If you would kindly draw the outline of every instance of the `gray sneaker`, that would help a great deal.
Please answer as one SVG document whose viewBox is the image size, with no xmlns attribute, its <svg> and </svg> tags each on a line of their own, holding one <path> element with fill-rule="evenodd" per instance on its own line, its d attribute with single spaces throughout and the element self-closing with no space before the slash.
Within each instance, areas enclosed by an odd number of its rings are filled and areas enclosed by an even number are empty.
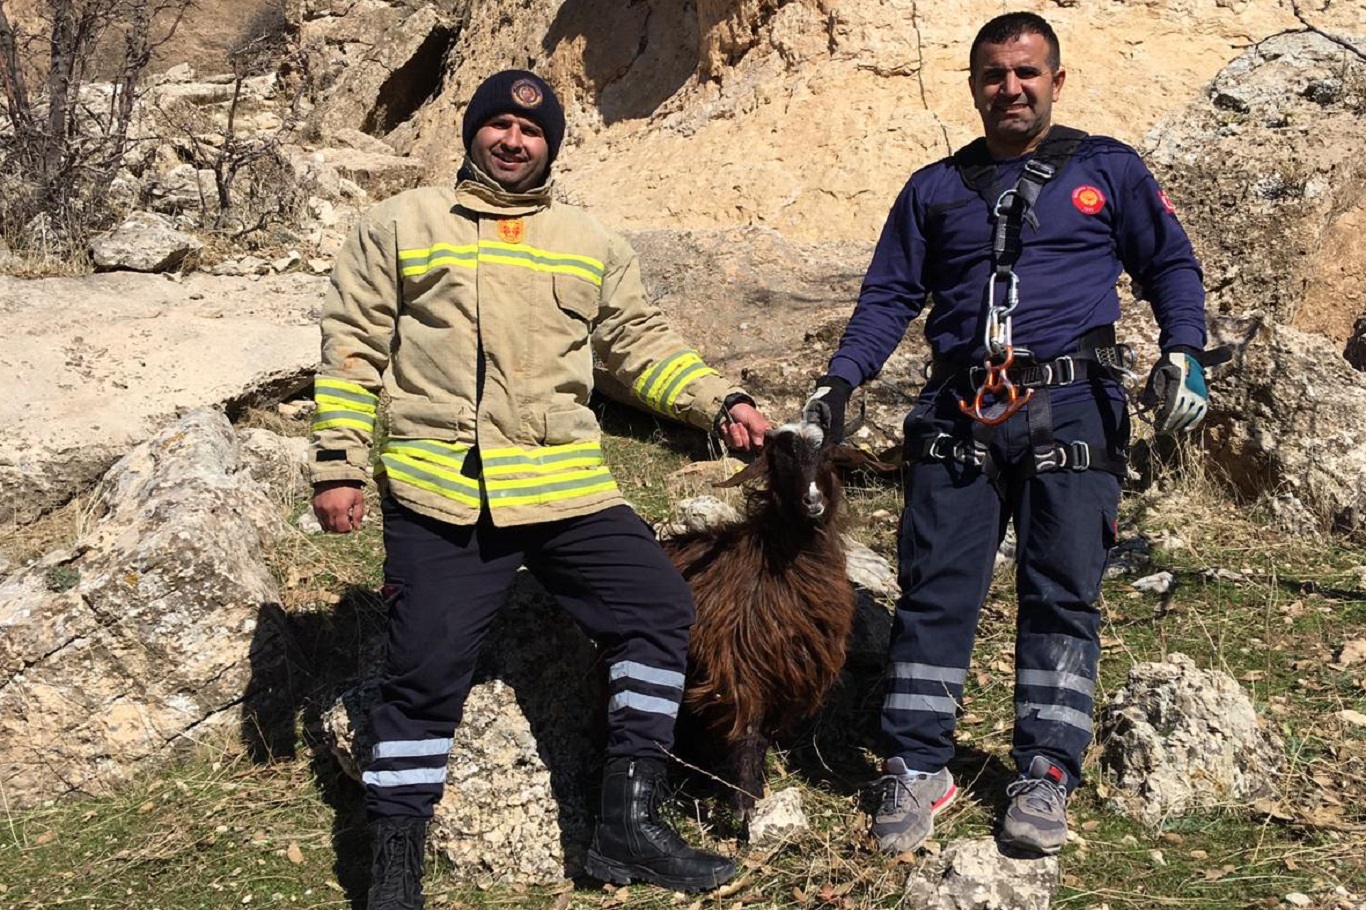
<svg viewBox="0 0 1366 910">
<path fill-rule="evenodd" d="M 957 795 L 957 789 L 949 771 L 944 769 L 932 774 L 908 772 L 903 759 L 894 757 L 884 761 L 883 774 L 877 781 L 879 805 L 873 820 L 872 832 L 882 850 L 895 854 L 917 848 L 933 833 L 933 818 L 949 805 Z"/>
<path fill-rule="evenodd" d="M 1065 806 L 1067 798 L 1066 773 L 1042 756 L 1034 756 L 1026 774 L 1008 786 L 1006 791 L 1010 802 L 1005 814 L 999 838 L 1001 844 L 1031 854 L 1052 855 L 1058 853 L 1066 841 L 1067 829 Z"/>
</svg>

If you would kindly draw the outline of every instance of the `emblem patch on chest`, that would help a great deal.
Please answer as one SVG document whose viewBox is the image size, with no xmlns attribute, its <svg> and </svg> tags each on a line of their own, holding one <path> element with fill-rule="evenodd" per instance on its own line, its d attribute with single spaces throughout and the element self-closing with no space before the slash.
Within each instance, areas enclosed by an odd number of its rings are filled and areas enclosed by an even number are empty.
<svg viewBox="0 0 1366 910">
<path fill-rule="evenodd" d="M 1072 194 L 1072 202 L 1077 209 L 1086 215 L 1094 215 L 1100 212 L 1103 208 L 1106 200 L 1104 194 L 1096 187 L 1089 185 L 1083 185 L 1076 188 Z"/>
<path fill-rule="evenodd" d="M 523 242 L 525 235 L 525 223 L 523 218 L 501 219 L 497 223 L 498 236 L 502 241 L 515 244 Z"/>
</svg>

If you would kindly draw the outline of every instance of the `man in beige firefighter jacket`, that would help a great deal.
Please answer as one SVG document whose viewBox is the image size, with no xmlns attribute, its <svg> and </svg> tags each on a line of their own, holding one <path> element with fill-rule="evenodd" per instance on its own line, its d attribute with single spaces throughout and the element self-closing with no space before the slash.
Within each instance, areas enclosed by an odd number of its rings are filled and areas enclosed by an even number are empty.
<svg viewBox="0 0 1366 910">
<path fill-rule="evenodd" d="M 520 566 L 529 568 L 601 647 L 609 677 L 609 728 L 601 810 L 587 864 L 590 875 L 618 883 L 639 880 L 690 892 L 715 888 L 735 874 L 729 860 L 690 848 L 656 812 L 681 692 L 693 605 L 689 590 L 623 497 L 603 461 L 598 423 L 588 404 L 595 357 L 649 409 L 706 430 L 717 428 L 737 450 L 758 448 L 769 425 L 746 394 L 727 383 L 675 334 L 645 298 L 636 257 L 627 244 L 580 209 L 553 200 L 548 173 L 564 136 L 564 114 L 552 89 L 534 73 L 512 70 L 493 75 L 475 91 L 462 122 L 466 159 L 454 188 L 429 187 L 403 193 L 369 209 L 338 257 L 322 319 L 323 348 L 311 458 L 315 513 L 326 530 L 344 534 L 359 528 L 365 507 L 362 494 L 381 389 L 388 396 L 388 436 L 378 453 L 386 554 L 385 589 L 389 604 L 388 649 L 372 723 L 374 756 L 363 777 L 374 858 L 370 910 L 422 907 L 422 858 L 426 825 L 443 790 L 448 754 L 471 682 L 479 645 Z"/>
</svg>

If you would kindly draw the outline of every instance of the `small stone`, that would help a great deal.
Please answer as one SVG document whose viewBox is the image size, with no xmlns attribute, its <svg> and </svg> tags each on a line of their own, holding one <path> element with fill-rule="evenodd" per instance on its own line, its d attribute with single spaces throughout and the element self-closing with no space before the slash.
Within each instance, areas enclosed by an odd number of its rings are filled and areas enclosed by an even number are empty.
<svg viewBox="0 0 1366 910">
<path fill-rule="evenodd" d="M 1163 851 L 1156 849 L 1149 851 L 1148 856 L 1153 865 L 1160 867 L 1165 867 L 1167 864 Z"/>
<path fill-rule="evenodd" d="M 1136 590 L 1144 593 L 1159 594 L 1165 594 L 1170 591 L 1174 583 L 1173 573 L 1164 571 L 1138 579 L 1130 585 Z"/>
<path fill-rule="evenodd" d="M 1306 907 L 1312 905 L 1312 899 L 1308 896 L 1299 892 L 1292 892 L 1286 895 L 1284 899 L 1286 903 L 1296 907 Z"/>
</svg>

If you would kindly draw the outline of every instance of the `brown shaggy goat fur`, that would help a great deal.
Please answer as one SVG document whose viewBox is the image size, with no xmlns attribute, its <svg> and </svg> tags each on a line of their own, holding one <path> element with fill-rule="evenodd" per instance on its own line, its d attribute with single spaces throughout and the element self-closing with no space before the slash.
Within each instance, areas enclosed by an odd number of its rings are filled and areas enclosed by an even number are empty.
<svg viewBox="0 0 1366 910">
<path fill-rule="evenodd" d="M 858 449 L 824 444 L 820 428 L 812 424 L 787 424 L 770 433 L 759 459 L 723 485 L 731 486 L 761 477 L 764 483 L 748 489 L 745 514 L 739 523 L 665 539 L 663 546 L 693 589 L 698 614 L 692 632 L 683 709 L 721 745 L 699 749 L 705 754 L 721 753 L 719 775 L 734 787 L 731 803 L 741 818 L 746 819 L 756 797 L 763 795 L 763 760 L 772 738 L 788 733 L 814 713 L 841 671 L 856 609 L 855 592 L 847 577 L 841 531 L 843 493 L 838 468 L 860 465 L 888 468 Z"/>
</svg>

